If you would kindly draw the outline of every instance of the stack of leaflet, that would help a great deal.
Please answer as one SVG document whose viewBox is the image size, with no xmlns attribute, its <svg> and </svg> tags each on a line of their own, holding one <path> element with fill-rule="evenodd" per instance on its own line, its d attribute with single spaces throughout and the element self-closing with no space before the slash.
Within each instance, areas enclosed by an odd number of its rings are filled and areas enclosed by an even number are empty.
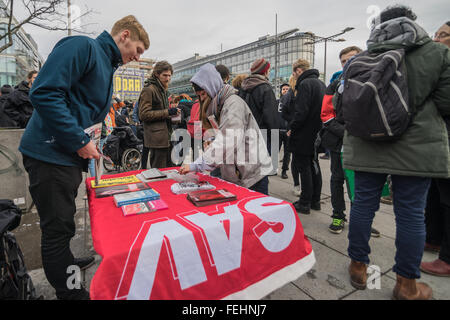
<svg viewBox="0 0 450 320">
<path fill-rule="evenodd" d="M 160 194 L 153 189 L 151 188 L 145 190 L 114 195 L 114 201 L 117 207 L 123 207 L 121 206 L 137 203 L 151 201 L 160 199 Z"/>
<path fill-rule="evenodd" d="M 233 201 L 237 199 L 236 195 L 231 193 L 225 189 L 218 190 L 198 191 L 192 192 L 188 192 L 187 199 L 191 201 L 195 206 L 200 207 L 211 205 L 219 203 Z"/>
<path fill-rule="evenodd" d="M 216 188 L 215 186 L 206 181 L 200 181 L 196 183 L 194 182 L 184 182 L 176 183 L 171 186 L 171 191 L 175 194 L 179 195 L 180 194 L 184 194 L 195 191 L 206 190 L 211 190 Z"/>
<path fill-rule="evenodd" d="M 123 212 L 124 216 L 129 216 L 141 214 L 145 213 L 154 212 L 159 210 L 163 210 L 168 208 L 168 205 L 162 200 L 152 200 L 154 201 L 143 202 L 132 204 L 122 206 L 121 208 Z"/>
</svg>

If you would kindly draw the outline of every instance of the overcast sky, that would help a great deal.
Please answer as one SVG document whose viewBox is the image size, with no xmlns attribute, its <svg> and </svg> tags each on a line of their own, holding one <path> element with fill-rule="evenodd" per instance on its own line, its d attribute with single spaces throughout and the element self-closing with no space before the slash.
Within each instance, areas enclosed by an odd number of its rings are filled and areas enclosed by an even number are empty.
<svg viewBox="0 0 450 320">
<path fill-rule="evenodd" d="M 82 25 L 87 25 L 86 30 L 93 33 L 93 38 L 105 30 L 109 31 L 115 21 L 128 14 L 135 15 L 147 31 L 150 38 L 150 48 L 143 56 L 159 60 L 167 60 L 172 63 L 188 58 L 197 53 L 203 56 L 219 53 L 222 45 L 224 51 L 256 40 L 261 36 L 268 34 L 275 35 L 275 14 L 278 14 L 278 33 L 297 27 L 302 31 L 310 31 L 320 36 L 328 36 L 338 33 L 346 27 L 356 28 L 342 36 L 348 41 L 339 43 L 328 43 L 327 64 L 327 79 L 334 72 L 340 70 L 338 55 L 339 51 L 346 46 L 357 45 L 364 49 L 370 32 L 366 22 L 376 13 L 377 7 L 382 10 L 387 6 L 396 3 L 405 4 L 411 7 L 418 17 L 417 21 L 431 36 L 445 22 L 450 20 L 450 0 L 419 0 L 399 1 L 351 0 L 232 0 L 225 1 L 209 0 L 127 0 L 71 0 L 73 5 L 79 6 L 83 12 L 87 6 L 97 12 L 81 20 Z M 61 32 L 50 32 L 27 25 L 26 31 L 30 33 L 38 44 L 40 53 L 45 59 L 51 51 L 56 42 L 66 35 Z M 324 44 L 317 44 L 315 67 L 323 73 L 324 57 Z M 20 11 L 15 14 L 20 16 Z"/>
</svg>

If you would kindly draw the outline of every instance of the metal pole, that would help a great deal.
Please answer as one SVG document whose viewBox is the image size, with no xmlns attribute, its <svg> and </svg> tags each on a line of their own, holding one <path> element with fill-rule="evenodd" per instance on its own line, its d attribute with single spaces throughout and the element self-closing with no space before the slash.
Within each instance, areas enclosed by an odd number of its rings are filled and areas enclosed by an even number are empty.
<svg viewBox="0 0 450 320">
<path fill-rule="evenodd" d="M 327 56 L 327 39 L 325 39 L 325 46 L 324 61 L 324 83 L 326 83 L 326 72 Z"/>
<path fill-rule="evenodd" d="M 72 34 L 72 30 L 71 13 L 71 1 L 69 0 L 67 0 L 68 19 L 68 35 L 71 36 Z"/>
<path fill-rule="evenodd" d="M 277 15 L 276 13 L 276 17 L 275 34 L 275 91 L 278 92 L 278 55 L 278 43 L 277 26 Z"/>
</svg>

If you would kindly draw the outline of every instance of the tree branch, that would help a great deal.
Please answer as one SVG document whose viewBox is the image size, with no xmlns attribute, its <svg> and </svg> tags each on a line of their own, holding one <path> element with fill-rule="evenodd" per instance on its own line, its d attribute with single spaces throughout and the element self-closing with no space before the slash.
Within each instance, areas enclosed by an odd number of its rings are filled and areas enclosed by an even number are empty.
<svg viewBox="0 0 450 320">
<path fill-rule="evenodd" d="M 65 0 L 22 0 L 22 3 L 28 11 L 28 17 L 27 17 L 13 26 L 13 16 L 14 0 L 9 0 L 5 6 L 6 15 L 9 19 L 7 34 L 0 35 L 0 41 L 7 38 L 9 42 L 0 48 L 0 53 L 13 45 L 13 35 L 19 31 L 25 24 L 30 24 L 43 29 L 51 31 L 64 31 L 68 30 L 67 22 L 64 21 L 65 14 L 59 12 L 58 9 L 61 4 L 65 3 Z M 85 12 L 78 17 L 73 21 L 76 21 L 94 12 L 87 8 L 86 12 Z M 76 32 L 86 34 L 94 34 L 81 30 L 75 29 Z M 9 13 L 7 8 L 9 5 Z"/>
</svg>

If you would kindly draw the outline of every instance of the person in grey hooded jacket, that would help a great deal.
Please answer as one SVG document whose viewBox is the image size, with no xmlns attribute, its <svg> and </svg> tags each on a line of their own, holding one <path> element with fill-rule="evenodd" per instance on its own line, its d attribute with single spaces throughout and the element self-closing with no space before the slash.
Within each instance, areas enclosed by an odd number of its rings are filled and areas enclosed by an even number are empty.
<svg viewBox="0 0 450 320">
<path fill-rule="evenodd" d="M 205 135 L 211 137 L 205 144 L 205 153 L 191 164 L 183 166 L 180 170 L 181 175 L 192 171 L 210 171 L 220 166 L 222 179 L 264 194 L 268 194 L 268 175 L 273 169 L 264 139 L 258 125 L 247 104 L 236 94 L 236 90 L 231 86 L 223 83 L 220 75 L 212 64 L 206 64 L 195 74 L 191 81 L 200 101 L 200 119 L 204 128 L 208 130 Z M 214 128 L 216 123 L 218 127 Z"/>
</svg>

